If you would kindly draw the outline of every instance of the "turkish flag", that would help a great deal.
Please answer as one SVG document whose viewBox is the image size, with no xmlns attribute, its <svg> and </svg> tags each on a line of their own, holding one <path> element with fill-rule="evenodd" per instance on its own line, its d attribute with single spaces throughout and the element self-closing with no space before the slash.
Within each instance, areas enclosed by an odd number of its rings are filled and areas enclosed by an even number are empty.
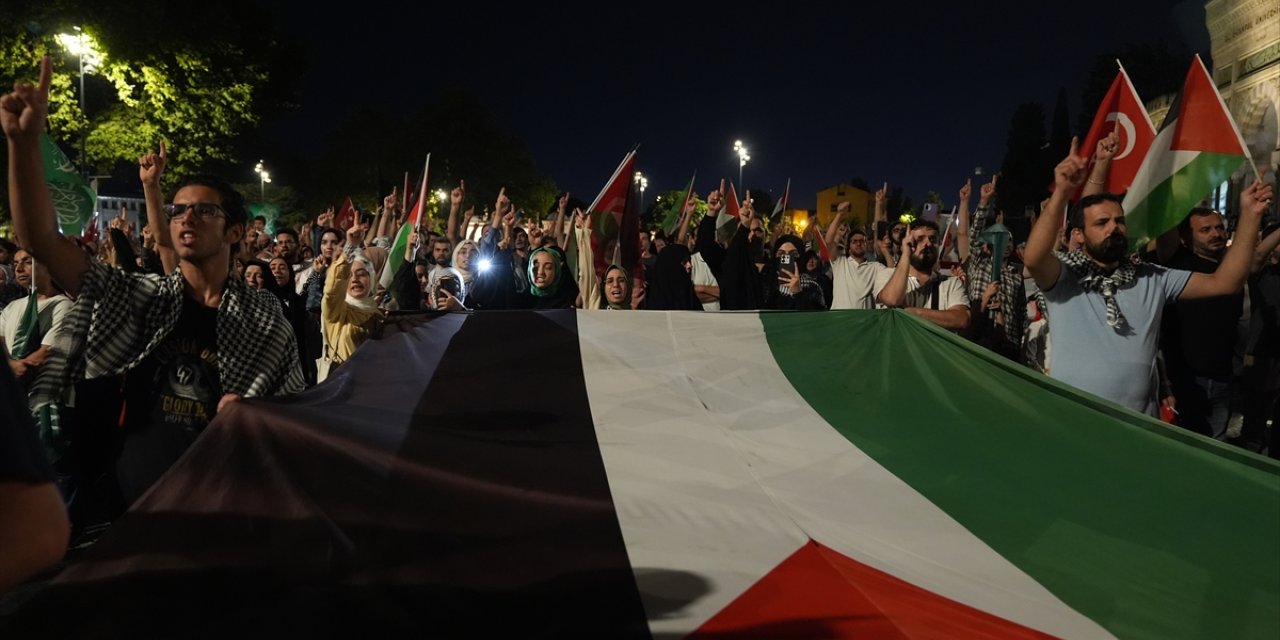
<svg viewBox="0 0 1280 640">
<path fill-rule="evenodd" d="M 358 218 L 358 212 L 354 206 L 350 197 L 347 197 L 335 219 L 335 223 L 339 229 L 345 230 L 354 225 Z"/>
<path fill-rule="evenodd" d="M 1123 194 L 1128 190 L 1156 135 L 1155 130 L 1127 74 L 1121 69 L 1100 104 L 1090 129 L 1079 149 L 1082 157 L 1088 157 L 1095 153 L 1098 141 L 1110 134 L 1113 130 L 1119 132 L 1119 145 L 1112 162 L 1105 190 L 1115 194 Z"/>
</svg>

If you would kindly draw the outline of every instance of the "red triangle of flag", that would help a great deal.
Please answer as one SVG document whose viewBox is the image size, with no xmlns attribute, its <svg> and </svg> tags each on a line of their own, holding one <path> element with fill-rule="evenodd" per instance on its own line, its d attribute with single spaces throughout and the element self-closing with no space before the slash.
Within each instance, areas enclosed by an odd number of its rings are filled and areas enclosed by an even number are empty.
<svg viewBox="0 0 1280 640">
<path fill-rule="evenodd" d="M 1176 111 L 1172 111 L 1167 115 L 1175 129 L 1170 149 L 1177 150 L 1200 151 L 1243 156 L 1248 156 L 1233 121 L 1202 62 L 1197 57 L 1191 66 L 1179 97 Z"/>
<path fill-rule="evenodd" d="M 740 202 L 735 189 L 734 184 L 730 181 L 725 204 L 725 213 L 735 219 L 740 217 Z"/>
<path fill-rule="evenodd" d="M 926 637 L 949 638 L 1046 638 L 1050 636 L 932 593 L 811 541 L 776 567 L 688 637 L 692 639 L 707 638 L 899 638 L 903 640 Z"/>
</svg>

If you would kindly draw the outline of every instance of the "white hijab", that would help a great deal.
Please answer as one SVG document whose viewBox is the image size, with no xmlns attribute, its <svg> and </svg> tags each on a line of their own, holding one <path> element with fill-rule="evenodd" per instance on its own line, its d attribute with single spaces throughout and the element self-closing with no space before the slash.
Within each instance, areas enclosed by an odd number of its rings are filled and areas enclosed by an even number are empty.
<svg viewBox="0 0 1280 640">
<path fill-rule="evenodd" d="M 366 289 L 365 296 L 358 298 L 353 296 L 349 293 L 346 294 L 345 301 L 351 307 L 371 314 L 377 310 L 376 301 L 376 288 L 377 284 L 375 278 L 376 273 L 372 261 L 357 250 L 350 257 L 352 268 L 351 278 L 355 277 L 354 272 L 357 263 L 362 263 L 370 277 L 370 284 Z"/>
</svg>

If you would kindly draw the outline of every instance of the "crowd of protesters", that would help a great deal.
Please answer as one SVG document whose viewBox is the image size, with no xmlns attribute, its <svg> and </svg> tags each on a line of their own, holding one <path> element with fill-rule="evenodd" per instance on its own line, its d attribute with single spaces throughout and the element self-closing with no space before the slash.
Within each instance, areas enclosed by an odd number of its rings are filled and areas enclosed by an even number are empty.
<svg viewBox="0 0 1280 640">
<path fill-rule="evenodd" d="M 902 309 L 1004 357 L 1124 405 L 1213 437 L 1280 457 L 1274 421 L 1280 368 L 1280 228 L 1259 229 L 1273 199 L 1270 186 L 1260 180 L 1240 195 L 1240 218 L 1230 243 L 1222 214 L 1198 208 L 1147 252 L 1130 255 L 1120 199 L 1101 191 L 1117 141 L 1106 137 L 1087 159 L 1073 151 L 1056 169 L 1054 194 L 1044 202 L 1025 246 L 1002 239 L 996 179 L 979 186 L 976 210 L 970 182 L 961 187 L 951 235 L 932 220 L 889 221 L 886 186 L 875 193 L 874 229 L 848 224 L 849 203 L 840 205 L 828 227 L 801 233 L 757 214 L 749 192 L 736 218 L 725 215 L 724 184 L 706 194 L 707 212 L 697 221 L 695 199 L 688 198 L 672 233 L 643 231 L 607 243 L 593 229 L 591 216 L 562 195 L 547 222 L 524 220 L 504 190 L 484 215 L 468 206 L 464 182 L 452 190 L 443 230 L 423 225 L 396 243 L 407 213 L 393 190 L 376 213 L 339 225 L 331 208 L 295 231 L 250 218 L 242 196 L 217 176 L 184 176 L 166 201 L 160 189 L 168 153 L 164 146 L 138 160 L 148 215 L 137 235 L 123 215 L 95 242 L 62 236 L 43 177 L 39 141 L 48 107 L 48 63 L 38 86 L 19 84 L 0 104 L 7 144 L 15 241 L 0 239 L 0 330 L 9 367 L 3 374 L 5 431 L 0 438 L 0 489 L 53 483 L 30 504 L 59 497 L 70 511 L 74 537 L 89 537 L 150 487 L 227 404 L 243 398 L 293 393 L 324 380 L 378 333 L 387 314 L 398 311 L 480 312 L 509 309 L 671 310 L 676 311 Z M 0 590 L 7 576 L 23 570 L 0 565 Z M 34 448 L 49 464 L 21 457 Z"/>
</svg>

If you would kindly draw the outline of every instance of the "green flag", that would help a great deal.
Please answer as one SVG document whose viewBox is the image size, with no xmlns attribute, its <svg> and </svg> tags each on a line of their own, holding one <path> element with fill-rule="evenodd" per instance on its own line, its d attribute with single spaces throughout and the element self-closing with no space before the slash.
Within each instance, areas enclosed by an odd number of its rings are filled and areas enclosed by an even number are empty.
<svg viewBox="0 0 1280 640">
<path fill-rule="evenodd" d="M 22 359 L 29 355 L 40 347 L 42 337 L 39 330 L 39 314 L 37 293 L 33 290 L 28 297 L 27 305 L 15 334 L 14 342 L 10 350 L 10 358 L 16 360 Z"/>
<path fill-rule="evenodd" d="M 676 233 L 676 229 L 682 216 L 683 210 L 689 201 L 693 190 L 694 181 L 696 178 L 696 171 L 686 189 L 679 193 L 674 200 L 672 205 L 661 224 L 661 228 L 666 234 L 671 235 Z"/>
<path fill-rule="evenodd" d="M 44 162 L 44 177 L 58 217 L 59 227 L 64 235 L 81 235 L 86 224 L 93 215 L 96 203 L 96 195 L 84 178 L 57 145 L 46 133 L 41 133 L 41 152 Z"/>
</svg>

